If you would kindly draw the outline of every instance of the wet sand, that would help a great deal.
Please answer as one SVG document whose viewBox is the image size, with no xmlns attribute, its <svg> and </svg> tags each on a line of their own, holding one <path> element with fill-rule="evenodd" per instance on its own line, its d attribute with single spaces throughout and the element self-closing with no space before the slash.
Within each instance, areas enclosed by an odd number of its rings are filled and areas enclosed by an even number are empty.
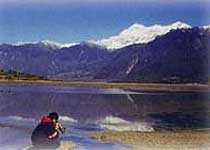
<svg viewBox="0 0 210 150">
<path fill-rule="evenodd" d="M 101 132 L 91 133 L 90 136 L 95 139 L 102 141 L 115 141 L 124 143 L 129 145 L 130 149 L 135 150 L 210 150 L 210 132 L 208 131 L 175 131 L 171 132 L 167 131 L 149 132 L 130 132 L 124 131 L 120 132 L 112 131 L 109 131 L 105 132 Z"/>
<path fill-rule="evenodd" d="M 76 148 L 76 144 L 72 143 L 74 142 L 67 141 L 63 141 L 62 140 L 61 145 L 58 150 L 75 150 Z"/>
</svg>

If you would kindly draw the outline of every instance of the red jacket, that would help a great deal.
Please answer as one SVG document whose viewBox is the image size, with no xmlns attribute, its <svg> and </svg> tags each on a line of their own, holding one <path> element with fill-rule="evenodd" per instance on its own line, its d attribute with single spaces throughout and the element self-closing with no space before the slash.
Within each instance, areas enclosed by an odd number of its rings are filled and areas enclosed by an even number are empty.
<svg viewBox="0 0 210 150">
<path fill-rule="evenodd" d="M 41 118 L 40 122 L 43 123 L 53 123 L 52 119 L 48 118 L 50 117 L 45 116 Z"/>
</svg>

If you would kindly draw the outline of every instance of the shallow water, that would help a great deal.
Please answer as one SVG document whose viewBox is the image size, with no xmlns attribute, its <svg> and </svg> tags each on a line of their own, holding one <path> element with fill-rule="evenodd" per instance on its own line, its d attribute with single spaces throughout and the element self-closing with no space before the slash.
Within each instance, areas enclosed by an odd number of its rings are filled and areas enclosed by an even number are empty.
<svg viewBox="0 0 210 150">
<path fill-rule="evenodd" d="M 61 136 L 62 140 L 70 140 L 74 142 L 78 145 L 77 149 L 104 149 L 108 150 L 117 149 L 124 149 L 126 147 L 118 143 L 104 142 L 99 142 L 91 139 L 86 136 L 86 132 L 104 130 L 108 129 L 117 130 L 148 131 L 153 131 L 157 129 L 163 130 L 210 128 L 210 102 L 209 98 L 210 94 L 206 92 L 157 92 L 151 91 L 147 92 L 135 91 L 129 91 L 118 89 L 81 88 L 35 85 L 8 85 L 0 85 L 0 123 L 10 128 L 0 128 L 0 132 L 1 136 L 0 141 L 0 146 L 5 148 L 14 145 L 19 145 L 21 146 L 30 144 L 30 135 L 32 130 L 38 122 L 38 119 L 42 116 L 47 114 L 52 111 L 57 111 L 62 116 L 60 120 L 67 129 L 67 132 Z M 8 136 L 2 136 L 7 130 Z M 11 145 L 11 137 L 14 137 L 13 141 Z M 16 136 L 21 137 L 16 140 Z M 26 128 L 28 130 L 24 130 L 22 127 Z"/>
</svg>

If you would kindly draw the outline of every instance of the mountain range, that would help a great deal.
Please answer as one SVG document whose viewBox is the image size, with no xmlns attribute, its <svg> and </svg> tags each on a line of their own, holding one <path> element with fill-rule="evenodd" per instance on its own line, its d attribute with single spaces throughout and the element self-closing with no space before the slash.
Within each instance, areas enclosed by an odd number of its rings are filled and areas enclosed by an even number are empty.
<svg viewBox="0 0 210 150">
<path fill-rule="evenodd" d="M 91 41 L 69 44 L 61 44 L 56 42 L 48 41 L 29 42 L 25 43 L 21 42 L 13 44 L 4 44 L 0 45 L 0 68 L 6 70 L 13 70 L 25 73 L 29 73 L 50 78 L 57 78 L 67 80 L 97 80 L 104 81 L 127 82 L 179 83 L 207 83 L 210 75 L 209 67 L 210 35 L 210 30 L 209 26 L 201 27 L 191 27 L 191 26 L 181 22 L 177 22 L 170 25 L 163 26 L 161 25 L 146 26 L 138 24 L 135 24 L 124 30 L 117 35 L 109 38 L 96 41 Z"/>
</svg>

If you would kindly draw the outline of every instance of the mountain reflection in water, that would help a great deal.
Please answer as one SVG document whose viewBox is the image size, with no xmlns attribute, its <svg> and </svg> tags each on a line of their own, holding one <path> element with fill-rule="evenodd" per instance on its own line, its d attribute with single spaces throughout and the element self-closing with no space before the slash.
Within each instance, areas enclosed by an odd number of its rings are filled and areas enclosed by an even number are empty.
<svg viewBox="0 0 210 150">
<path fill-rule="evenodd" d="M 92 123 L 102 119 L 108 116 L 118 117 L 131 122 L 142 121 L 150 123 L 156 128 L 163 128 L 167 129 L 180 128 L 202 128 L 209 127 L 210 114 L 209 112 L 210 108 L 209 93 L 200 93 L 196 92 L 192 93 L 188 92 L 147 92 L 135 92 L 117 89 L 80 88 L 33 85 L 22 86 L 12 85 L 1 85 L 0 90 L 1 91 L 0 98 L 0 116 L 20 116 L 28 118 L 34 118 L 38 119 L 39 117 L 52 111 L 56 111 L 63 116 L 68 116 L 80 122 L 87 122 Z"/>
</svg>

